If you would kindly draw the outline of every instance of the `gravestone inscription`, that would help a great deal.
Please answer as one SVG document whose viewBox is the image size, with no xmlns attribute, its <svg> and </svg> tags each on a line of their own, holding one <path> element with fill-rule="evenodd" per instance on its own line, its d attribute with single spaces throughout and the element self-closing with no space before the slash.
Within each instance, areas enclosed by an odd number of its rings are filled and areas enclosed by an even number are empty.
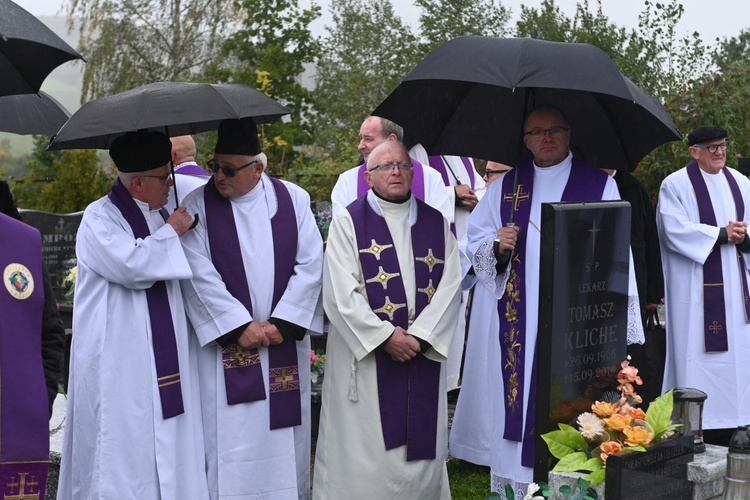
<svg viewBox="0 0 750 500">
<path fill-rule="evenodd" d="M 591 405 L 608 390 L 616 390 L 616 378 L 622 360 L 626 359 L 628 305 L 630 220 L 630 205 L 626 202 L 549 203 L 542 205 L 539 317 L 535 418 L 534 481 L 545 481 L 552 465 L 546 444 L 540 436 L 564 423 L 575 426 L 575 419 L 581 413 L 591 411 Z"/>
</svg>

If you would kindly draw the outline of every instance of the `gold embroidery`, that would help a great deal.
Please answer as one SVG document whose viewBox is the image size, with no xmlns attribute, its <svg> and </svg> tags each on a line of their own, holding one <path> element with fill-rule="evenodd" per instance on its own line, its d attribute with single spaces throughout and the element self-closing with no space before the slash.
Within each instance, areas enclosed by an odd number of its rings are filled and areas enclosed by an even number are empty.
<svg viewBox="0 0 750 500">
<path fill-rule="evenodd" d="M 505 390 L 506 404 L 512 415 L 518 409 L 520 403 L 517 398 L 519 382 L 518 377 L 518 369 L 523 348 L 523 345 L 518 341 L 519 337 L 519 333 L 517 327 L 517 307 L 520 300 L 520 278 L 512 267 L 506 286 L 506 292 L 507 297 L 505 317 L 510 327 L 503 340 L 503 348 L 505 349 L 507 359 L 503 369 L 510 372 L 508 386 Z M 514 261 L 520 263 L 518 256 L 514 256 Z"/>
<path fill-rule="evenodd" d="M 223 353 L 228 354 L 228 358 L 223 359 L 223 365 L 224 369 L 239 368 L 256 364 L 260 362 L 260 356 L 257 352 L 253 354 L 251 349 L 245 349 L 238 344 L 231 344 L 223 348 Z"/>
<path fill-rule="evenodd" d="M 272 393 L 295 390 L 299 390 L 299 370 L 298 366 L 290 366 L 274 368 L 269 370 L 269 391 Z"/>
<path fill-rule="evenodd" d="M 39 500 L 40 496 L 38 488 L 39 485 L 34 476 L 27 482 L 26 477 L 30 473 L 19 473 L 20 481 L 17 481 L 14 477 L 6 486 L 10 493 L 5 494 L 3 498 L 9 500 Z M 13 494 L 17 490 L 19 494 Z M 37 491 L 34 493 L 35 487 Z"/>
<path fill-rule="evenodd" d="M 178 371 L 177 373 L 160 377 L 157 379 L 160 383 L 158 385 L 160 388 L 180 383 L 180 374 Z"/>
<path fill-rule="evenodd" d="M 517 211 L 519 205 L 521 201 L 527 201 L 530 197 L 530 193 L 523 193 L 523 184 L 519 184 L 515 193 L 516 194 L 507 194 L 503 197 L 503 201 L 511 201 L 515 200 L 513 211 Z"/>
<path fill-rule="evenodd" d="M 428 251 L 427 256 L 423 257 L 419 257 L 414 260 L 420 261 L 426 263 L 429 267 L 429 272 L 432 272 L 435 265 L 444 263 L 444 260 L 437 259 L 433 254 L 431 247 Z"/>
<path fill-rule="evenodd" d="M 722 325 L 717 322 L 718 321 L 713 321 L 713 323 L 708 327 L 711 332 L 716 335 L 717 334 L 723 330 Z"/>
<path fill-rule="evenodd" d="M 407 305 L 402 303 L 400 304 L 396 304 L 391 302 L 389 296 L 386 296 L 385 300 L 385 304 L 380 308 L 373 311 L 373 312 L 378 313 L 384 313 L 388 315 L 392 322 L 395 311 Z"/>
<path fill-rule="evenodd" d="M 378 261 L 380 257 L 381 252 L 394 246 L 392 244 L 384 245 L 379 245 L 373 238 L 371 241 L 371 246 L 368 248 L 359 250 L 359 253 L 369 253 L 374 255 Z"/>
<path fill-rule="evenodd" d="M 374 277 L 366 281 L 366 283 L 372 283 L 376 282 L 382 284 L 384 289 L 387 289 L 388 281 L 393 278 L 400 276 L 400 273 L 387 273 L 380 265 L 379 267 L 378 274 Z"/>
<path fill-rule="evenodd" d="M 436 291 L 436 288 L 434 288 L 432 279 L 430 279 L 427 287 L 426 288 L 418 289 L 418 292 L 425 293 L 428 297 L 428 302 L 429 304 L 431 300 Z"/>
</svg>

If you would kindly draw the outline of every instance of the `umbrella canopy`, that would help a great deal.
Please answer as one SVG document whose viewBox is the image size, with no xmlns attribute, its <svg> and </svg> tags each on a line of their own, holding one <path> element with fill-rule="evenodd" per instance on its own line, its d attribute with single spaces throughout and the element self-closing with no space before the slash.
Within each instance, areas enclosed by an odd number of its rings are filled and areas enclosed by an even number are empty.
<svg viewBox="0 0 750 500">
<path fill-rule="evenodd" d="M 253 118 L 256 124 L 269 123 L 290 113 L 288 109 L 256 89 L 240 84 L 212 84 L 169 82 L 157 82 L 87 103 L 74 113 L 53 139 L 48 148 L 52 150 L 67 149 L 107 149 L 115 138 L 128 132 L 140 130 L 153 130 L 163 132 L 170 136 L 190 135 L 216 129 L 222 120 L 230 118 Z"/>
<path fill-rule="evenodd" d="M 57 132 L 71 115 L 60 103 L 45 92 L 37 94 L 24 94 L 0 96 L 0 132 L 5 132 L 24 135 L 29 134 L 40 134 L 51 135 Z"/>
<path fill-rule="evenodd" d="M 81 55 L 71 47 L 34 16 L 10 0 L 0 0 L 0 76 L 0 95 L 7 95 L 31 93 L 38 93 L 43 82 L 52 70 L 65 62 L 76 59 L 82 59 Z"/>
<path fill-rule="evenodd" d="M 632 171 L 643 157 L 662 143 L 682 139 L 680 134 L 661 105 L 625 77 L 603 51 L 592 45 L 552 42 L 528 38 L 492 38 L 471 36 L 455 39 L 442 45 L 429 54 L 372 113 L 398 123 L 431 154 L 452 154 L 492 160 L 511 165 L 518 165 L 520 160 L 524 116 L 534 105 L 553 104 L 565 113 L 571 128 L 571 149 L 587 161 L 599 167 Z"/>
</svg>

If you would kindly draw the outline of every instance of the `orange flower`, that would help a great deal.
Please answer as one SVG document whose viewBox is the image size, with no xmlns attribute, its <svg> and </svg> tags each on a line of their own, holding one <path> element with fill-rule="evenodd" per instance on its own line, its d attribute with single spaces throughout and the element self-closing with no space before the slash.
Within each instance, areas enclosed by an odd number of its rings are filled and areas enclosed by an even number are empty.
<svg viewBox="0 0 750 500">
<path fill-rule="evenodd" d="M 618 382 L 621 384 L 630 383 L 634 383 L 638 385 L 642 385 L 642 379 L 638 375 L 638 369 L 632 366 L 629 366 L 629 361 L 625 360 L 621 364 L 622 369 L 618 372 Z"/>
<path fill-rule="evenodd" d="M 616 441 L 608 441 L 601 444 L 600 447 L 601 452 L 600 457 L 602 460 L 606 462 L 608 456 L 611 455 L 616 454 L 622 451 L 622 447 L 620 443 Z"/>
<path fill-rule="evenodd" d="M 616 413 L 606 419 L 602 419 L 605 425 L 612 430 L 617 431 L 622 431 L 625 427 L 629 426 L 632 421 L 632 417 L 629 415 L 624 415 Z"/>
<path fill-rule="evenodd" d="M 632 417 L 637 420 L 644 420 L 646 419 L 646 415 L 641 408 L 629 407 L 628 412 L 628 414 Z"/>
<path fill-rule="evenodd" d="M 625 444 L 629 446 L 649 445 L 653 439 L 654 433 L 643 427 L 626 427 L 623 431 L 626 437 Z"/>
<path fill-rule="evenodd" d="M 614 404 L 607 402 L 603 402 L 597 401 L 591 406 L 591 410 L 598 416 L 604 418 L 609 417 L 618 411 Z"/>
</svg>

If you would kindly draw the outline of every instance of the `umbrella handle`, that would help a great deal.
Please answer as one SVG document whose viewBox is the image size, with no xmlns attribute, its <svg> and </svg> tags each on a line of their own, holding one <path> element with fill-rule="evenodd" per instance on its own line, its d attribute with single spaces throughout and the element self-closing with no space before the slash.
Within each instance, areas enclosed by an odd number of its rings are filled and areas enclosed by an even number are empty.
<svg viewBox="0 0 750 500">
<path fill-rule="evenodd" d="M 189 230 L 191 230 L 195 228 L 199 222 L 199 215 L 197 212 L 194 217 L 194 220 L 192 224 L 189 228 Z"/>
</svg>

